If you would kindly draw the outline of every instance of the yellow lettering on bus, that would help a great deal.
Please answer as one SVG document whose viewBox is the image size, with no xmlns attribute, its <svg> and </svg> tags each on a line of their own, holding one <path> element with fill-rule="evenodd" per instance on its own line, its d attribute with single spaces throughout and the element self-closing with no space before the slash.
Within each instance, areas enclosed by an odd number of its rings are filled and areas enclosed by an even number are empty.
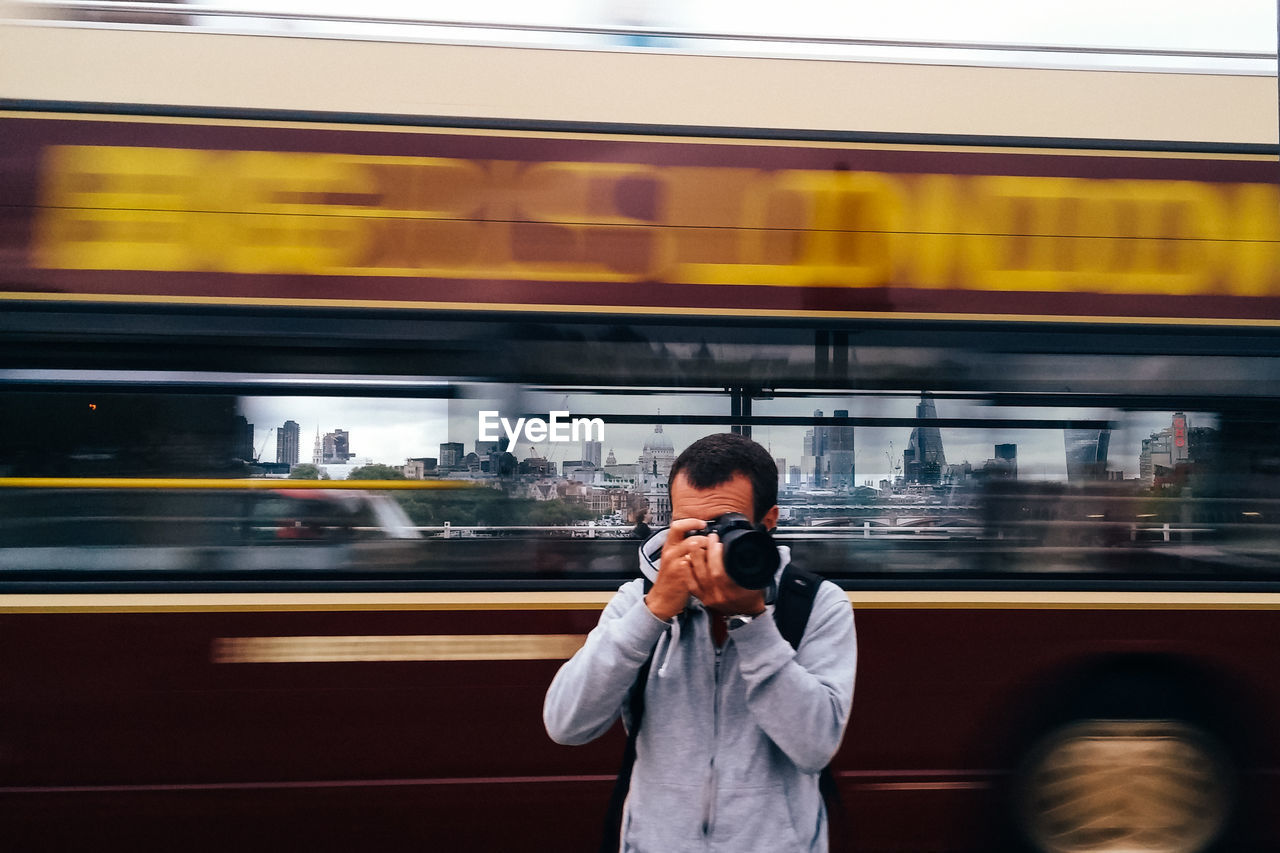
<svg viewBox="0 0 1280 853">
<path fill-rule="evenodd" d="M 973 233 L 965 233 L 975 220 L 963 194 L 964 186 L 960 177 L 946 174 L 926 174 L 915 178 L 910 185 L 910 202 L 904 209 L 904 233 L 894 243 L 894 282 L 912 287 L 929 288 L 948 288 L 958 286 L 962 255 L 967 251 L 965 243 L 978 238 Z"/>
<path fill-rule="evenodd" d="M 362 253 L 345 272 L 352 274 L 387 274 L 452 276 L 463 270 L 478 268 L 482 261 L 485 246 L 483 212 L 489 189 L 489 175 L 476 161 L 453 158 L 410 157 L 353 157 L 348 158 L 359 165 L 370 175 L 380 200 L 377 206 L 360 212 L 366 234 Z"/>
<path fill-rule="evenodd" d="M 1130 265 L 1122 281 L 1123 292 L 1174 294 L 1210 293 L 1218 290 L 1227 228 L 1227 211 L 1220 191 L 1209 184 L 1189 181 L 1128 181 L 1120 182 L 1139 209 L 1144 231 L 1130 259 Z"/>
<path fill-rule="evenodd" d="M 33 266 L 70 269 L 197 270 L 205 267 L 197 249 L 197 233 L 211 216 L 201 202 L 208 184 L 208 152 L 185 149 L 89 146 L 51 146 L 45 151 L 40 167 L 41 190 L 31 253 Z"/>
<path fill-rule="evenodd" d="M 900 287 L 1162 295 L 1211 294 L 1258 296 L 1280 294 L 1280 189 L 1271 184 L 1222 184 L 1197 181 L 819 171 L 581 162 L 528 163 L 504 160 L 100 146 L 52 146 L 42 159 L 30 263 L 45 268 L 232 272 L 248 274 L 377 275 L 528 281 L 580 281 L 843 287 Z"/>
<path fill-rule="evenodd" d="M 1204 184 L 1193 182 L 991 176 L 974 179 L 976 214 L 982 218 L 984 237 L 972 243 L 966 259 L 969 285 L 978 289 L 1182 294 L 1209 291 L 1214 282 L 1226 217 L 1218 191 Z"/>
<path fill-rule="evenodd" d="M 893 175 L 867 172 L 829 172 L 791 170 L 761 174 L 747 189 L 743 202 L 743 220 L 739 228 L 736 264 L 681 264 L 678 274 L 680 281 L 691 283 L 866 287 L 887 285 L 892 267 L 893 238 L 902 225 L 903 190 Z"/>
<path fill-rule="evenodd" d="M 271 274 L 328 274 L 350 266 L 361 251 L 364 238 L 358 204 L 342 203 L 346 196 L 369 196 L 375 189 L 369 174 L 355 163 L 337 155 L 252 151 L 230 152 L 218 158 L 225 191 L 220 233 L 207 230 L 206 247 L 210 256 L 220 258 L 219 268 L 229 272 Z"/>
<path fill-rule="evenodd" d="M 659 273 L 660 280 L 675 283 L 689 283 L 710 278 L 720 283 L 736 283 L 731 273 L 718 277 L 710 275 L 711 270 L 732 268 L 740 263 L 740 229 L 745 217 L 744 200 L 752 183 L 760 179 L 761 170 L 750 168 L 703 166 L 680 166 L 661 169 L 665 180 L 661 219 L 672 248 L 671 266 Z"/>
<path fill-rule="evenodd" d="M 1242 296 L 1273 296 L 1280 293 L 1280 188 L 1272 184 L 1239 184 L 1231 195 L 1230 208 L 1233 212 L 1226 272 L 1227 288 L 1231 294 Z"/>
<path fill-rule="evenodd" d="M 513 259 L 523 271 L 562 280 L 632 281 L 655 278 L 672 263 L 674 247 L 658 221 L 666 186 L 658 167 L 641 164 L 565 162 L 552 162 L 532 165 L 522 173 L 517 193 L 518 216 L 511 233 Z"/>
</svg>

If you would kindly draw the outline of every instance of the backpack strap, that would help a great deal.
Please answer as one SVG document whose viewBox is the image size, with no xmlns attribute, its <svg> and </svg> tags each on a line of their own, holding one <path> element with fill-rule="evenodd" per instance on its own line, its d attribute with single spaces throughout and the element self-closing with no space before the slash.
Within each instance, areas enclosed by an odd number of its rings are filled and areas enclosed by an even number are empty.
<svg viewBox="0 0 1280 853">
<path fill-rule="evenodd" d="M 628 708 L 631 722 L 621 764 L 607 808 L 602 836 L 599 848 L 600 853 L 616 853 L 620 847 L 621 824 L 625 801 L 629 792 L 631 777 L 636 755 L 636 743 L 645 707 L 644 695 L 653 659 L 651 655 L 642 666 L 632 687 L 628 701 Z M 643 595 L 647 595 L 654 583 L 646 577 L 643 581 Z"/>
<path fill-rule="evenodd" d="M 784 570 L 780 580 L 775 602 L 774 619 L 780 633 L 794 649 L 798 648 L 803 637 L 818 589 L 824 579 L 820 575 L 797 568 L 789 564 Z"/>
<path fill-rule="evenodd" d="M 621 824 L 624 807 L 629 790 L 632 772 L 636 757 L 636 743 L 645 704 L 644 694 L 652 662 L 652 655 L 642 666 L 632 687 L 629 699 L 629 707 L 631 722 L 621 764 L 608 805 L 602 837 L 599 849 L 600 853 L 615 853 L 620 849 Z"/>
</svg>

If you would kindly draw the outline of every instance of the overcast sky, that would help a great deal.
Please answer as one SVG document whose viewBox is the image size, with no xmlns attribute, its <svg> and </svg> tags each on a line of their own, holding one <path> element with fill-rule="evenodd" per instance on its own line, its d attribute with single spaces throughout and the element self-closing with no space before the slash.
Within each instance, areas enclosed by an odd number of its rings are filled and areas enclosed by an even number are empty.
<svg viewBox="0 0 1280 853">
<path fill-rule="evenodd" d="M 929 42 L 949 42 L 1071 46 L 1120 49 L 1275 52 L 1275 3 L 1270 0 L 1037 0 L 909 0 L 833 3 L 829 0 L 633 0 L 492 0 L 484 4 L 461 3 L 456 0 L 364 0 L 357 9 L 339 0 L 257 0 L 241 3 L 246 8 L 297 15 L 318 14 L 557 27 L 637 27 L 684 32 Z M 489 40 L 578 47 L 608 44 L 579 34 L 453 30 L 442 28 L 422 33 L 382 29 L 364 31 L 392 37 Z M 203 17 L 200 25 L 335 35 L 360 32 L 348 24 Z M 651 43 L 648 47 L 708 50 L 745 50 L 745 45 L 708 42 L 700 45 Z M 226 0 L 193 0 L 192 6 L 236 7 Z M 766 47 L 764 52 L 794 52 L 794 48 Z"/>
<path fill-rule="evenodd" d="M 649 0 L 490 0 L 482 5 L 454 0 L 364 0 L 356 10 L 345 0 L 255 0 L 238 4 L 224 0 L 191 4 L 295 13 L 560 26 L 599 24 L 630 24 L 695 31 L 918 41 L 996 42 L 1130 48 L 1263 51 L 1275 50 L 1275 3 L 1269 0 L 1037 0 L 909 0 L 833 3 L 829 0 Z"/>
</svg>

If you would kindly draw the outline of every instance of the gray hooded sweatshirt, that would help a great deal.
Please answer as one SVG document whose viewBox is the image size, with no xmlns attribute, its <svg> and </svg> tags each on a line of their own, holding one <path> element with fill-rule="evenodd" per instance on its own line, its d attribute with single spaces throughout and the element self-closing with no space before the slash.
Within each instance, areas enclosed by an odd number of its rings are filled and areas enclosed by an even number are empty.
<svg viewBox="0 0 1280 853">
<path fill-rule="evenodd" d="M 569 746 L 588 742 L 606 732 L 621 713 L 628 726 L 627 697 L 645 660 L 654 657 L 645 695 L 646 708 L 637 743 L 637 755 L 623 818 L 621 850 L 625 853 L 676 853 L 680 851 L 750 851 L 826 853 L 827 823 L 817 776 L 837 751 L 850 711 L 856 667 L 856 642 L 853 615 L 847 595 L 832 583 L 820 585 L 800 647 L 795 651 L 779 633 L 769 604 L 768 614 L 734 630 L 718 652 L 711 637 L 709 612 L 696 600 L 671 622 L 662 622 L 644 605 L 642 578 L 624 584 L 609 603 L 583 646 L 559 671 L 545 696 L 544 721 L 552 740 Z M 663 537 L 665 530 L 641 546 L 641 568 L 652 580 Z M 783 545 L 778 577 L 790 558 Z"/>
</svg>

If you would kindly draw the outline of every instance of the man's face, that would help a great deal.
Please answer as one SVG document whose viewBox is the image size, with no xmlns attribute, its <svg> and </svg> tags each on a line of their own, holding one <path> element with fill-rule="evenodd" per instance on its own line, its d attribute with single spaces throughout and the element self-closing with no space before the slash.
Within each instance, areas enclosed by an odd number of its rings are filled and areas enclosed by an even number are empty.
<svg viewBox="0 0 1280 853">
<path fill-rule="evenodd" d="M 671 484 L 672 520 L 695 518 L 707 521 L 728 513 L 739 513 L 757 523 L 763 521 L 769 529 L 777 523 L 778 507 L 771 508 L 764 519 L 755 519 L 754 496 L 750 480 L 743 473 L 736 473 L 729 481 L 705 490 L 696 489 L 686 479 L 683 472 L 679 472 Z"/>
</svg>

